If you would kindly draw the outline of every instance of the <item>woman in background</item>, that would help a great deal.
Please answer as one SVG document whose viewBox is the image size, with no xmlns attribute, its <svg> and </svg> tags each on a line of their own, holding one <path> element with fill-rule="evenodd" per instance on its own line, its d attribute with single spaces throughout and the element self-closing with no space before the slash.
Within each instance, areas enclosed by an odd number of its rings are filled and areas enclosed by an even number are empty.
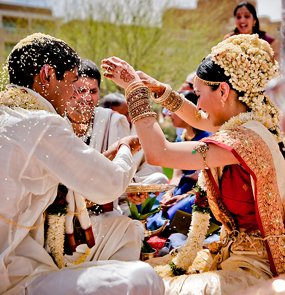
<svg viewBox="0 0 285 295">
<path fill-rule="evenodd" d="M 259 38 L 263 39 L 269 43 L 274 51 L 275 59 L 278 60 L 279 58 L 279 47 L 280 45 L 278 41 L 267 33 L 267 32 L 260 30 L 260 26 L 255 7 L 251 3 L 247 2 L 240 2 L 235 8 L 233 14 L 234 15 L 236 28 L 231 32 L 224 36 L 224 39 L 234 35 L 243 34 L 258 34 Z"/>
</svg>

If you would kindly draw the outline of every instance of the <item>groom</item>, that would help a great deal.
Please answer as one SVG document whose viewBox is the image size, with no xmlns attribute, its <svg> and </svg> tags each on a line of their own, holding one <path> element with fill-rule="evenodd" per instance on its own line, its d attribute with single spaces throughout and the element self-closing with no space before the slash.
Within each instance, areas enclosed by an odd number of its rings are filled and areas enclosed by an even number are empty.
<svg viewBox="0 0 285 295">
<path fill-rule="evenodd" d="M 102 261 L 85 263 L 72 268 L 62 267 L 61 272 L 44 248 L 44 211 L 54 201 L 59 183 L 63 184 L 94 202 L 101 204 L 113 201 L 123 193 L 135 172 L 132 155 L 138 148 L 138 141 L 130 138 L 122 140 L 114 151 L 115 157 L 112 162 L 98 152 L 84 144 L 73 132 L 71 126 L 63 118 L 66 102 L 73 94 L 73 83 L 77 80 L 78 54 L 63 41 L 47 35 L 38 33 L 29 36 L 19 42 L 13 49 L 8 58 L 9 79 L 11 83 L 4 92 L 0 92 L 0 160 L 1 164 L 0 177 L 0 196 L 1 200 L 0 215 L 0 293 L 11 294 L 155 294 L 163 294 L 164 290 L 163 283 L 150 266 L 141 262 L 130 262 Z M 104 179 L 109 179 L 108 185 L 104 184 Z"/>
</svg>

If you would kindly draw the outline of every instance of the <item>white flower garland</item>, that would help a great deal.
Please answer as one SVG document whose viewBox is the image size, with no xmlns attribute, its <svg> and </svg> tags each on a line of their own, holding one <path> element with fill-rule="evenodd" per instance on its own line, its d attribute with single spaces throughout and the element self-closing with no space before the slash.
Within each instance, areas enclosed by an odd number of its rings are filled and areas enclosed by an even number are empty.
<svg viewBox="0 0 285 295">
<path fill-rule="evenodd" d="M 261 123 L 267 128 L 273 127 L 271 125 L 272 122 L 268 116 L 259 116 L 252 112 L 247 112 L 245 113 L 241 113 L 238 115 L 233 117 L 223 124 L 219 129 L 220 130 L 232 129 L 245 123 L 249 121 L 257 121 Z"/>
<path fill-rule="evenodd" d="M 210 214 L 197 211 L 193 211 L 191 223 L 186 243 L 178 252 L 177 256 L 173 260 L 176 266 L 185 270 L 188 272 L 189 267 L 191 266 L 198 252 L 198 251 L 202 250 L 202 246 L 209 226 Z"/>
<path fill-rule="evenodd" d="M 225 73 L 225 75 L 229 77 L 229 81 L 234 89 L 242 93 L 238 99 L 246 104 L 259 119 L 257 120 L 261 122 L 260 117 L 266 117 L 266 127 L 276 131 L 276 136 L 278 143 L 281 139 L 279 124 L 280 115 L 277 108 L 268 96 L 265 95 L 265 90 L 269 81 L 280 75 L 278 63 L 274 58 L 274 53 L 269 43 L 261 39 L 259 39 L 257 34 L 250 35 L 248 34 L 239 34 L 226 39 L 212 48 L 210 55 L 213 61 L 223 69 Z"/>
<path fill-rule="evenodd" d="M 65 215 L 60 215 L 48 214 L 47 217 L 48 227 L 47 234 L 46 243 L 53 258 L 58 267 L 61 268 L 64 266 L 64 255 L 63 257 L 64 249 L 64 243 L 65 221 Z"/>
<path fill-rule="evenodd" d="M 202 212 L 195 210 L 193 210 L 191 223 L 185 245 L 178 249 L 178 253 L 177 254 L 168 265 L 160 265 L 155 267 L 155 271 L 162 277 L 168 277 L 185 273 L 189 273 L 204 272 L 206 264 L 200 261 L 205 259 L 201 256 L 197 255 L 203 248 L 203 241 L 204 241 L 209 227 L 210 221 L 210 214 L 207 212 Z M 202 173 L 200 173 L 198 179 L 198 185 L 202 190 L 206 191 L 205 180 Z"/>
<path fill-rule="evenodd" d="M 29 93 L 27 89 L 23 87 L 19 87 L 14 85 L 8 85 L 6 90 L 1 92 L 0 93 L 0 105 L 3 105 L 12 108 L 21 108 L 29 110 L 41 110 L 50 111 L 50 109 L 45 105 L 39 101 L 36 97 Z"/>
</svg>

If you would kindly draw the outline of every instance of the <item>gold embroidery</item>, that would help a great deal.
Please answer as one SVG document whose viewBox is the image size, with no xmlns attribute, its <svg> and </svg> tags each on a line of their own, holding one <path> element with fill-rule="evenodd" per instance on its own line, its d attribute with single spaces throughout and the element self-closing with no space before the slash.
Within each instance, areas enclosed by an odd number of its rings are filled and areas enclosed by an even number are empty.
<svg viewBox="0 0 285 295">
<path fill-rule="evenodd" d="M 263 232 L 263 238 L 266 240 L 277 274 L 285 273 L 285 233 L 282 215 L 282 208 L 281 198 L 278 189 L 277 178 L 271 153 L 266 144 L 255 132 L 243 127 L 239 127 L 234 129 L 221 131 L 212 136 L 211 139 L 225 144 L 230 147 L 232 147 L 245 162 L 246 170 L 249 171 L 255 182 L 257 194 L 255 194 L 255 199 L 257 203 L 257 213 L 260 217 L 261 225 L 261 232 Z M 217 219 L 226 225 L 227 230 L 233 230 L 233 226 L 230 222 L 224 207 L 220 210 L 215 190 L 211 181 L 207 175 L 205 175 L 208 192 L 209 203 Z"/>
</svg>

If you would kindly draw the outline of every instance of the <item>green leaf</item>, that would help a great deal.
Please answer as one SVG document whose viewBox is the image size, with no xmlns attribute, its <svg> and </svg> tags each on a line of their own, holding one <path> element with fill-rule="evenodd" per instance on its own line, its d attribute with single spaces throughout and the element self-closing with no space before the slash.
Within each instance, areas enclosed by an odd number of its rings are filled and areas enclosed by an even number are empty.
<svg viewBox="0 0 285 295">
<path fill-rule="evenodd" d="M 137 207 L 134 203 L 130 203 L 128 202 L 129 207 L 132 218 L 136 219 L 140 219 L 140 215 L 138 211 Z"/>
<path fill-rule="evenodd" d="M 140 216 L 140 218 L 138 219 L 142 220 L 148 218 L 149 216 L 154 214 L 160 211 L 161 209 L 160 205 L 159 207 L 156 208 L 152 210 L 147 213 L 143 214 L 139 214 Z"/>
<path fill-rule="evenodd" d="M 147 198 L 141 206 L 140 214 L 141 212 L 141 214 L 145 214 L 151 212 L 153 206 L 156 200 L 156 197 L 150 197 L 148 198 Z"/>
</svg>

